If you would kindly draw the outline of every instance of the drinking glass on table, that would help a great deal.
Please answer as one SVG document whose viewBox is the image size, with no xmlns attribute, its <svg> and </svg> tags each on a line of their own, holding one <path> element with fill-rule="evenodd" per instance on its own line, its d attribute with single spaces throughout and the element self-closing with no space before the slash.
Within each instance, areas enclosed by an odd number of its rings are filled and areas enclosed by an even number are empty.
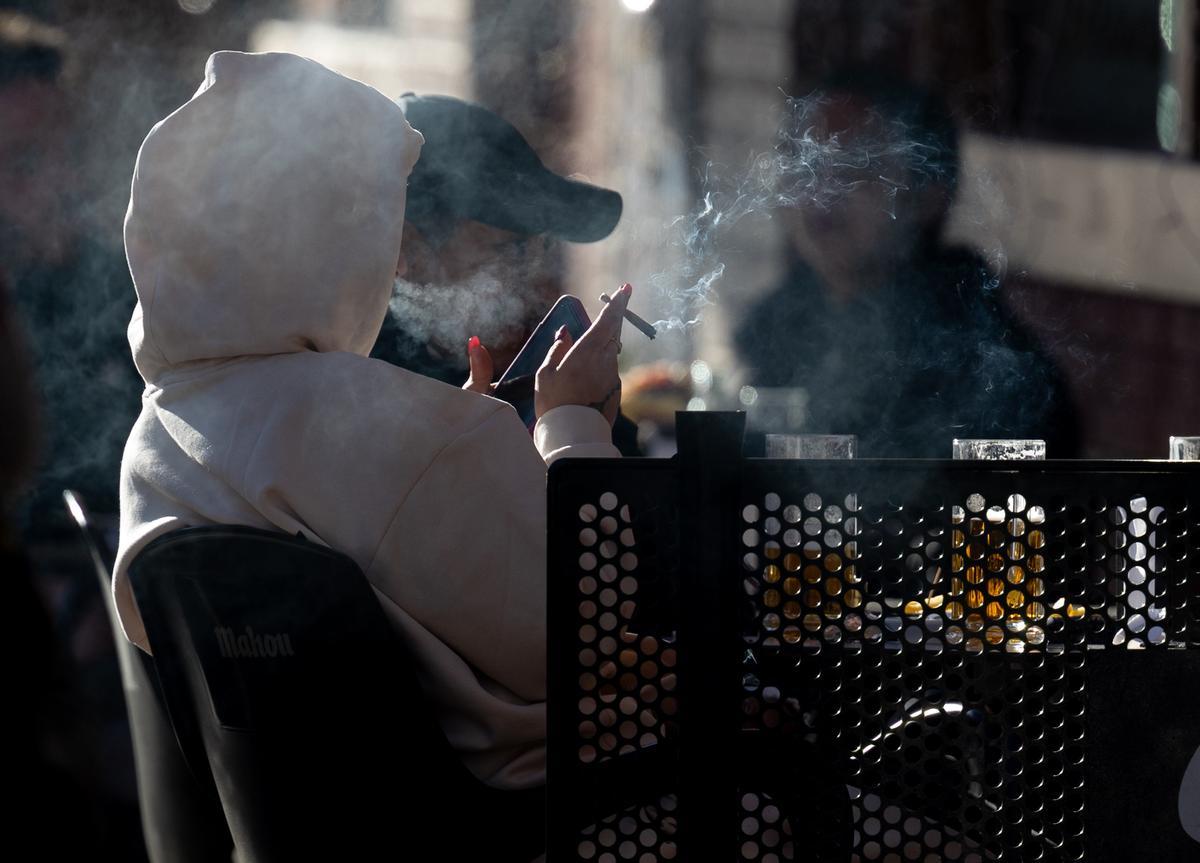
<svg viewBox="0 0 1200 863">
<path fill-rule="evenodd" d="M 957 460 L 1044 460 L 1046 456 L 1046 445 L 1044 440 L 1036 439 L 952 439 L 952 459 Z"/>
<path fill-rule="evenodd" d="M 766 434 L 765 439 L 766 458 L 791 459 L 854 459 L 857 453 L 857 437 L 853 435 L 811 434 Z"/>
<path fill-rule="evenodd" d="M 1200 461 L 1200 436 L 1170 436 L 1169 441 L 1169 460 L 1174 461 Z"/>
</svg>

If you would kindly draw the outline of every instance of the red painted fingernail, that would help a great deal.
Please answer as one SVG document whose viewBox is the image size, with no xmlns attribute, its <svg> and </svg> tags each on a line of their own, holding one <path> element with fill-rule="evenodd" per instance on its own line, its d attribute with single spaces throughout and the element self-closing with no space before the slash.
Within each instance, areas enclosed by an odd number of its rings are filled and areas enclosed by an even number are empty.
<svg viewBox="0 0 1200 863">
<path fill-rule="evenodd" d="M 621 286 L 620 290 L 627 295 L 631 294 L 633 289 L 631 283 L 625 283 Z"/>
<path fill-rule="evenodd" d="M 477 349 L 480 345 L 480 340 L 478 336 L 471 336 L 468 342 L 468 350 L 473 351 Z"/>
</svg>

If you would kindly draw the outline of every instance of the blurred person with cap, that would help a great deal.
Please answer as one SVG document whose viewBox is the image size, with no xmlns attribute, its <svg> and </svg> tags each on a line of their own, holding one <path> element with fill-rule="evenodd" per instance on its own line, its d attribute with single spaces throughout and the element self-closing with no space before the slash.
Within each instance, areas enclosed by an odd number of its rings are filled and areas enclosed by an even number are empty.
<svg viewBox="0 0 1200 863">
<path fill-rule="evenodd" d="M 125 227 L 126 250 L 139 302 L 128 329 L 135 362 L 145 380 L 141 414 L 130 435 L 122 464 L 121 537 L 113 584 L 117 610 L 128 639 L 152 651 L 128 579 L 129 564 L 154 537 L 192 525 L 240 524 L 298 534 L 342 551 L 357 562 L 418 662 L 418 673 L 450 743 L 480 780 L 504 789 L 531 788 L 544 783 L 546 720 L 546 464 L 563 456 L 616 457 L 610 438 L 620 387 L 617 369 L 618 332 L 631 288 L 624 288 L 577 342 L 562 330 L 537 375 L 534 439 L 509 404 L 370 358 L 397 277 L 407 271 L 408 238 L 403 240 L 407 178 L 422 149 L 422 139 L 396 104 L 373 89 L 296 55 L 217 52 L 208 61 L 203 84 L 190 100 L 151 129 L 137 157 Z"/>
<path fill-rule="evenodd" d="M 485 107 L 449 96 L 406 94 L 398 101 L 409 122 L 426 140 L 409 180 L 404 235 L 407 272 L 396 280 L 389 313 L 371 355 L 449 384 L 469 376 L 472 387 L 482 392 L 511 363 L 532 331 L 561 293 L 561 242 L 586 243 L 601 241 L 615 229 L 623 210 L 619 193 L 552 172 L 515 126 Z M 625 455 L 637 454 L 636 428 L 621 416 L 614 425 L 614 441 Z M 464 332 L 478 337 L 464 353 L 461 336 Z"/>
</svg>

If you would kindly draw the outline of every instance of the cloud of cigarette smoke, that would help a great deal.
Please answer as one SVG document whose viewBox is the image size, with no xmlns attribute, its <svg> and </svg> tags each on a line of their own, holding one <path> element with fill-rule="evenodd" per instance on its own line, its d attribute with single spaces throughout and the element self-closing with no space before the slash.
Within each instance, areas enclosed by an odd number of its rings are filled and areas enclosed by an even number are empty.
<svg viewBox="0 0 1200 863">
<path fill-rule="evenodd" d="M 504 361 L 506 352 L 519 347 L 530 329 L 540 321 L 560 292 L 561 257 L 555 246 L 541 238 L 527 238 L 522 242 L 496 245 L 481 264 L 464 273 L 447 251 L 440 264 L 432 250 L 427 252 L 419 245 L 408 252 L 409 269 L 404 278 L 395 279 L 387 317 L 372 356 L 451 382 L 460 382 L 458 376 L 466 371 L 465 341 L 475 335 L 492 351 L 494 361 Z M 441 264 L 449 264 L 452 275 L 448 275 Z M 453 242 L 463 242 L 461 235 Z"/>
<path fill-rule="evenodd" d="M 833 102 L 831 95 L 817 90 L 805 97 L 787 97 L 773 150 L 751 156 L 741 169 L 730 174 L 719 165 L 708 161 L 701 180 L 701 198 L 691 212 L 673 219 L 668 226 L 666 242 L 682 250 L 681 262 L 671 269 L 651 275 L 649 282 L 664 297 L 670 316 L 654 323 L 661 331 L 684 330 L 700 322 L 703 308 L 714 303 L 716 286 L 726 271 L 725 246 L 731 228 L 748 218 L 769 219 L 783 209 L 831 210 L 839 206 L 852 192 L 869 183 L 883 190 L 888 215 L 895 220 L 911 185 L 940 181 L 953 183 L 954 166 L 946 160 L 945 147 L 905 119 L 872 108 L 856 134 L 835 131 L 825 135 L 818 130 L 819 113 Z"/>
<path fill-rule="evenodd" d="M 445 356 L 460 355 L 469 336 L 477 334 L 485 345 L 503 344 L 520 337 L 527 327 L 531 314 L 536 314 L 532 299 L 516 289 L 500 267 L 489 267 L 474 273 L 464 280 L 443 284 L 421 284 L 402 279 L 395 280 L 388 311 L 406 337 Z"/>
</svg>

